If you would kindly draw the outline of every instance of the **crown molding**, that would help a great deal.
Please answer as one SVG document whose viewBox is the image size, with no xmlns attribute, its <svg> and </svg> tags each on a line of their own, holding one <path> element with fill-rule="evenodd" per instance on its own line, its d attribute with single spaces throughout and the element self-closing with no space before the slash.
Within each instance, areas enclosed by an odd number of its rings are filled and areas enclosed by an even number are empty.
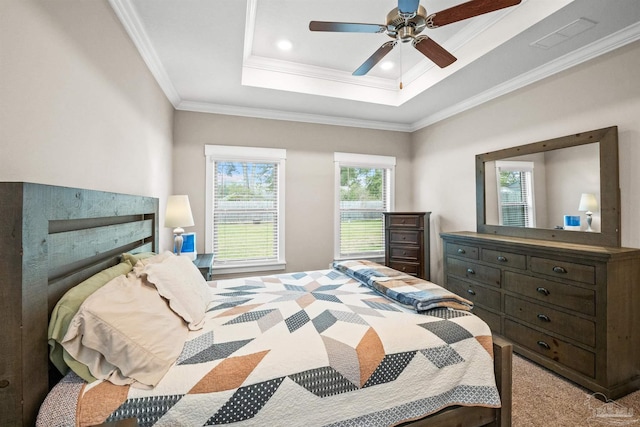
<svg viewBox="0 0 640 427">
<path fill-rule="evenodd" d="M 179 110 L 195 112 L 209 113 L 266 119 L 299 122 L 340 126 L 381 130 L 405 132 L 410 132 L 413 127 L 409 124 L 390 122 L 362 120 L 321 115 L 316 115 L 304 113 L 296 113 L 285 111 L 266 109 L 251 108 L 191 101 L 183 101 L 175 108 Z"/>
<path fill-rule="evenodd" d="M 575 66 L 617 49 L 640 39 L 640 23 L 636 23 L 610 35 L 537 68 L 525 73 L 455 105 L 441 110 L 437 113 L 426 117 L 410 126 L 412 132 L 418 130 L 487 102 L 498 97 L 509 93 L 534 83 Z"/>
<path fill-rule="evenodd" d="M 176 107 L 181 101 L 180 97 L 169 77 L 152 44 L 140 20 L 131 0 L 109 0 L 110 4 L 126 31 L 137 48 L 143 60 L 172 105 Z"/>
<path fill-rule="evenodd" d="M 390 91 L 397 92 L 397 83 L 395 79 L 391 79 L 371 76 L 354 76 L 350 73 L 344 71 L 331 69 L 288 61 L 263 57 L 253 56 L 248 56 L 243 63 L 243 68 L 252 68 L 258 70 L 280 73 L 289 74 L 302 77 L 329 81 Z"/>
</svg>

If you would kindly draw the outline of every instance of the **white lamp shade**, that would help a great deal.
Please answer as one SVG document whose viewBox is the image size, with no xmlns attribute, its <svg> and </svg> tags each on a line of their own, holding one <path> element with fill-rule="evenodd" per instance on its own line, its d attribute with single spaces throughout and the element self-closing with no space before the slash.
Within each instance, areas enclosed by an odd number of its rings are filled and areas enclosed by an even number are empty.
<svg viewBox="0 0 640 427">
<path fill-rule="evenodd" d="M 190 205 L 189 200 L 187 195 L 173 195 L 168 197 L 165 216 L 165 227 L 177 228 L 193 226 L 194 222 Z"/>
<path fill-rule="evenodd" d="M 598 205 L 597 200 L 594 194 L 587 193 L 583 193 L 581 196 L 580 202 L 578 210 L 581 211 L 593 211 L 597 210 Z"/>
</svg>

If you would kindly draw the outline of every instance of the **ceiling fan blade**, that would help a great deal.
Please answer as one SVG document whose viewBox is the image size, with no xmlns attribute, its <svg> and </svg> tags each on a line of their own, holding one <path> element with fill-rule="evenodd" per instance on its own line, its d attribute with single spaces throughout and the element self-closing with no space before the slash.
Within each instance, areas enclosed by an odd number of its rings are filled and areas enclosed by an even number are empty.
<svg viewBox="0 0 640 427">
<path fill-rule="evenodd" d="M 453 55 L 429 37 L 425 36 L 419 36 L 414 39 L 412 43 L 415 48 L 441 68 L 444 68 L 450 65 L 457 60 Z"/>
<path fill-rule="evenodd" d="M 398 10 L 399 10 L 401 14 L 414 14 L 417 12 L 419 4 L 419 0 L 398 0 Z"/>
<path fill-rule="evenodd" d="M 519 4 L 522 0 L 472 0 L 465 3 L 434 13 L 427 18 L 427 28 L 435 28 L 477 16 Z"/>
<path fill-rule="evenodd" d="M 385 43 L 356 70 L 351 75 L 358 76 L 362 76 L 366 74 L 385 56 L 393 49 L 397 42 L 394 40 Z"/>
<path fill-rule="evenodd" d="M 357 23 L 331 22 L 320 21 L 311 21 L 308 28 L 312 31 L 341 32 L 368 33 L 384 33 L 388 28 L 384 25 L 375 24 Z"/>
</svg>

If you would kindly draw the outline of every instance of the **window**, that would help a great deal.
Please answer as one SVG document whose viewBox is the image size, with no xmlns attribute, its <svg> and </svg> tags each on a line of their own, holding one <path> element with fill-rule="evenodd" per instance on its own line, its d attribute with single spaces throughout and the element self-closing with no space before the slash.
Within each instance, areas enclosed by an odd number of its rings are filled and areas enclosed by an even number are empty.
<svg viewBox="0 0 640 427">
<path fill-rule="evenodd" d="M 383 213 L 393 209 L 393 197 L 395 162 L 395 157 L 352 154 L 348 153 L 334 153 L 336 190 L 336 230 L 334 255 L 336 259 L 355 258 L 374 258 L 384 256 L 384 218 Z"/>
<path fill-rule="evenodd" d="M 519 227 L 535 227 L 535 214 L 533 195 L 533 176 L 534 166 L 533 162 L 510 161 L 508 162 L 496 161 L 496 173 L 498 189 L 499 208 L 499 221 L 500 225 Z"/>
<path fill-rule="evenodd" d="M 286 150 L 245 147 L 205 145 L 205 152 L 207 163 L 207 218 L 205 242 L 206 251 L 214 253 L 214 269 L 225 273 L 283 269 L 285 265 L 284 254 L 284 177 Z"/>
</svg>

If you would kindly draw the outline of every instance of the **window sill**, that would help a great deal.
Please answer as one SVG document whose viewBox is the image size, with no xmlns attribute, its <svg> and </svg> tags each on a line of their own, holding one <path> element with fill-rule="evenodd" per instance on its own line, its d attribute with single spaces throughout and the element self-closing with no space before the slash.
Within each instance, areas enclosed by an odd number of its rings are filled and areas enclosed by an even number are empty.
<svg viewBox="0 0 640 427">
<path fill-rule="evenodd" d="M 383 256 L 354 256 L 352 257 L 337 257 L 333 260 L 335 261 L 339 261 L 358 260 L 366 260 L 374 262 L 381 264 L 385 264 L 385 257 Z"/>
<path fill-rule="evenodd" d="M 259 264 L 247 265 L 213 266 L 213 273 L 222 275 L 223 274 L 252 273 L 254 272 L 271 271 L 282 271 L 286 269 L 286 262 L 277 262 L 279 263 Z"/>
</svg>

